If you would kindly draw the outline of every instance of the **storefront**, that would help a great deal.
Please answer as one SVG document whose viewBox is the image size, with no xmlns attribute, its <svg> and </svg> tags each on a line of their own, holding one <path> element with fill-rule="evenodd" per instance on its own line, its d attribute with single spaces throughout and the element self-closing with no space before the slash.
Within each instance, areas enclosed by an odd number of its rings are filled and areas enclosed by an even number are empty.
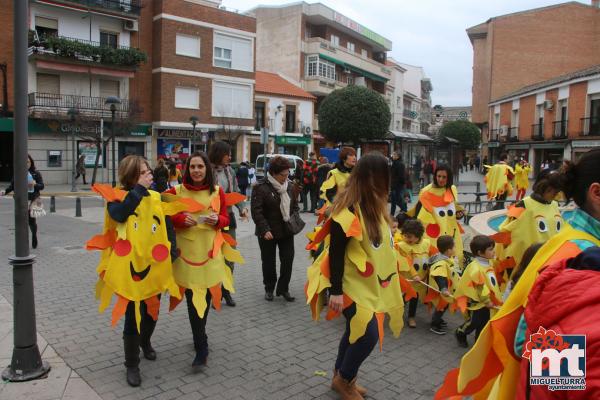
<svg viewBox="0 0 600 400">
<path fill-rule="evenodd" d="M 13 123 L 13 118 L 0 118 L 0 182 L 7 182 L 11 181 L 13 174 Z"/>
<path fill-rule="evenodd" d="M 591 149 L 600 147 L 600 140 L 573 140 L 571 143 L 571 161 L 577 162 L 581 156 Z"/>
<path fill-rule="evenodd" d="M 286 154 L 295 155 L 305 159 L 308 157 L 308 147 L 311 143 L 311 137 L 304 136 L 300 135 L 278 135 L 275 139 L 275 143 L 277 147 L 277 154 Z"/>
<path fill-rule="evenodd" d="M 206 131 L 189 129 L 156 129 L 156 150 L 157 158 L 180 159 L 185 159 L 196 150 L 204 150 L 208 144 L 210 132 Z"/>
</svg>

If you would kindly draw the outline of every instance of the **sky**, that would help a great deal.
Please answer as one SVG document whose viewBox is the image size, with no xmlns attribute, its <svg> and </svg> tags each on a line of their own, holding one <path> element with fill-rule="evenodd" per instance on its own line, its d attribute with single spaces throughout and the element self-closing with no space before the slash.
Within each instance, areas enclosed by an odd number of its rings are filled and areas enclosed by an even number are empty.
<svg viewBox="0 0 600 400">
<path fill-rule="evenodd" d="M 432 103 L 447 106 L 460 106 L 471 105 L 472 67 L 472 47 L 466 32 L 467 28 L 485 22 L 491 17 L 565 2 L 548 0 L 321 0 L 320 2 L 328 6 L 392 41 L 393 48 L 389 55 L 398 61 L 410 64 L 423 66 L 433 85 Z M 259 5 L 273 5 L 284 4 L 295 1 L 277 0 L 223 0 L 224 7 L 245 11 Z M 591 0 L 581 1 L 581 3 L 590 4 Z M 309 3 L 317 3 L 313 0 L 308 0 Z"/>
</svg>

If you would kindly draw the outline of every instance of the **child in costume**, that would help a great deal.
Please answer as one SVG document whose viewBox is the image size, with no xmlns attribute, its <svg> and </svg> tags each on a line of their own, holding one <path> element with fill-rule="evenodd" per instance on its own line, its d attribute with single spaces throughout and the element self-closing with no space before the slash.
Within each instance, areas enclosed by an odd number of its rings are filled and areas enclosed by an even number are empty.
<svg viewBox="0 0 600 400">
<path fill-rule="evenodd" d="M 386 211 L 389 188 L 389 169 L 386 158 L 377 153 L 371 153 L 361 158 L 349 179 L 345 191 L 335 198 L 330 217 L 316 236 L 314 241 L 319 244 L 326 236 L 330 236 L 330 244 L 310 267 L 307 272 L 308 280 L 306 287 L 307 301 L 310 305 L 314 319 L 318 319 L 326 288 L 330 291 L 328 319 L 332 319 L 342 313 L 346 319 L 346 329 L 340 341 L 332 384 L 332 388 L 345 400 L 362 400 L 367 391 L 356 384 L 356 376 L 361 365 L 371 352 L 379 339 L 381 344 L 385 314 L 390 316 L 390 327 L 395 337 L 402 331 L 404 306 L 397 268 L 397 259 Z"/>
<path fill-rule="evenodd" d="M 410 299 L 408 313 L 408 326 L 411 328 L 416 328 L 416 322 L 415 317 L 419 298 L 424 301 L 427 291 L 427 287 L 421 283 L 427 281 L 428 265 L 427 263 L 430 257 L 438 252 L 435 246 L 431 245 L 430 239 L 424 238 L 424 229 L 423 224 L 418 220 L 414 219 L 410 219 L 403 223 L 401 230 L 402 234 L 402 241 L 398 242 L 395 246 L 400 256 L 407 260 L 408 266 L 408 276 L 413 281 L 412 286 L 415 291 L 417 296 Z"/>
<path fill-rule="evenodd" d="M 466 267 L 461 277 L 454 295 L 458 307 L 464 314 L 466 311 L 468 317 L 465 323 L 457 329 L 455 333 L 458 343 L 462 347 L 468 347 L 467 336 L 474 331 L 476 339 L 490 318 L 490 309 L 502 304 L 499 286 L 491 262 L 494 258 L 494 241 L 487 236 L 477 235 L 471 241 L 470 248 L 475 257 L 471 263 Z"/>
<path fill-rule="evenodd" d="M 487 191 L 487 196 L 489 200 L 497 200 L 494 210 L 504 209 L 504 203 L 508 196 L 512 195 L 513 190 L 512 181 L 514 178 L 514 170 L 507 164 L 508 156 L 505 152 L 500 155 L 500 161 L 492 166 L 487 165 L 483 167 L 488 169 L 484 179 Z"/>
<path fill-rule="evenodd" d="M 529 186 L 529 174 L 531 171 L 531 167 L 527 161 L 522 158 L 515 167 L 515 183 L 517 191 L 516 197 L 516 201 L 522 200 L 525 196 L 526 191 Z"/>
<path fill-rule="evenodd" d="M 339 161 L 336 163 L 334 168 L 329 171 L 327 179 L 323 182 L 320 188 L 320 198 L 325 201 L 325 204 L 317 211 L 319 215 L 319 224 L 325 217 L 325 213 L 330 207 L 336 195 L 343 190 L 357 161 L 356 152 L 354 148 L 345 146 L 341 148 L 339 155 Z"/>
<path fill-rule="evenodd" d="M 439 335 L 444 335 L 446 332 L 445 328 L 447 324 L 443 319 L 443 315 L 448 308 L 448 304 L 454 302 L 453 294 L 456 289 L 460 277 L 460 273 L 455 256 L 455 246 L 453 238 L 447 235 L 444 235 L 437 239 L 437 247 L 440 252 L 432 257 L 429 262 L 430 266 L 429 273 L 429 287 L 426 299 L 426 303 L 431 303 L 434 307 L 434 311 L 432 317 L 430 331 Z"/>
<path fill-rule="evenodd" d="M 96 287 L 96 297 L 100 299 L 100 313 L 109 306 L 113 293 L 118 297 L 112 313 L 112 326 L 125 314 L 123 337 L 128 385 L 139 386 L 141 382 L 139 366 L 139 354 L 141 345 L 145 359 L 156 360 L 156 353 L 149 342 L 155 327 L 160 305 L 160 294 L 167 289 L 175 296 L 179 296 L 179 292 L 172 275 L 172 258 L 176 257 L 173 250 L 175 239 L 168 216 L 186 208 L 178 208 L 176 203 L 170 206 L 161 202 L 160 193 L 148 190 L 153 181 L 152 172 L 148 163 L 143 157 L 131 155 L 126 157 L 120 162 L 118 171 L 120 184 L 123 190 L 113 188 L 107 185 L 94 185 L 93 190 L 102 195 L 107 201 L 104 232 L 88 241 L 86 248 L 90 250 L 103 250 L 98 268 L 99 280 Z"/>
<path fill-rule="evenodd" d="M 234 292 L 232 270 L 226 265 L 226 261 L 244 262 L 238 251 L 232 248 L 235 244 L 234 239 L 221 231 L 230 224 L 227 206 L 246 197 L 238 193 L 225 194 L 223 189 L 217 185 L 211 165 L 205 153 L 197 151 L 187 159 L 184 172 L 183 183 L 168 190 L 163 197 L 167 199 L 191 199 L 200 204 L 202 209 L 194 213 L 185 212 L 174 215 L 172 219 L 176 234 L 178 258 L 173 264 L 173 273 L 180 292 L 185 295 L 196 355 L 192 363 L 194 369 L 206 364 L 208 353 L 208 347 L 206 331 L 206 321 L 211 301 L 218 312 L 221 307 L 222 285 L 226 290 Z M 174 309 L 180 301 L 172 297 L 170 310 Z"/>
</svg>

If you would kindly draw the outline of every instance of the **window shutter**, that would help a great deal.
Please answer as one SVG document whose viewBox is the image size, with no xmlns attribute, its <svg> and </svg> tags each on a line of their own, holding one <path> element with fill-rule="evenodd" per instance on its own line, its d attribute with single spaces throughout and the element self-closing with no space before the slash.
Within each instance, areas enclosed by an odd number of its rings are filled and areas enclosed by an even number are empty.
<svg viewBox="0 0 600 400">
<path fill-rule="evenodd" d="M 58 30 L 58 21 L 54 19 L 45 18 L 45 17 L 36 16 L 35 19 L 35 23 L 36 27 L 41 27 L 51 29 Z"/>
<path fill-rule="evenodd" d="M 58 75 L 38 73 L 37 76 L 37 92 L 42 93 L 56 94 L 60 94 L 60 76 Z"/>
<path fill-rule="evenodd" d="M 120 85 L 119 81 L 109 80 L 100 80 L 99 84 L 100 88 L 100 97 L 105 98 L 110 96 L 114 96 L 119 97 L 120 95 Z"/>
</svg>

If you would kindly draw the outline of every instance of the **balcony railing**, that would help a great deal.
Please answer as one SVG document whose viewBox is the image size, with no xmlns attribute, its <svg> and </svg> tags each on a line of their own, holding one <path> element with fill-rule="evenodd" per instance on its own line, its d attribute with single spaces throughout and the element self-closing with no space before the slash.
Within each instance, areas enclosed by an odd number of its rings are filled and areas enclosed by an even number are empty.
<svg viewBox="0 0 600 400">
<path fill-rule="evenodd" d="M 499 142 L 499 129 L 492 129 L 489 131 L 489 135 L 488 142 Z"/>
<path fill-rule="evenodd" d="M 544 128 L 543 124 L 532 124 L 531 135 L 532 140 L 539 141 L 543 141 L 544 139 Z"/>
<path fill-rule="evenodd" d="M 567 124 L 568 120 L 560 120 L 558 121 L 554 121 L 553 124 L 553 139 L 565 139 L 568 137 L 567 130 Z"/>
<path fill-rule="evenodd" d="M 28 94 L 28 103 L 30 114 L 49 115 L 66 115 L 69 109 L 75 109 L 82 115 L 101 117 L 111 117 L 110 109 L 105 104 L 106 98 L 63 94 L 55 94 L 47 93 L 33 92 Z M 117 115 L 120 117 L 126 117 L 129 112 L 129 101 L 123 98 L 120 105 L 117 105 Z"/>
<path fill-rule="evenodd" d="M 141 10 L 141 0 L 57 0 L 57 2 L 66 4 L 73 3 L 83 5 L 92 9 L 103 9 L 111 11 L 130 14 L 139 15 Z"/>
<path fill-rule="evenodd" d="M 519 129 L 518 127 L 510 127 L 508 132 L 507 139 L 510 142 L 515 142 L 519 141 L 518 133 Z"/>
<path fill-rule="evenodd" d="M 410 119 L 416 120 L 418 117 L 418 112 L 414 110 L 406 109 L 404 109 L 403 112 L 403 116 Z"/>
<path fill-rule="evenodd" d="M 596 116 L 598 117 L 593 117 L 581 118 L 581 136 L 600 136 L 600 116 Z"/>
</svg>

